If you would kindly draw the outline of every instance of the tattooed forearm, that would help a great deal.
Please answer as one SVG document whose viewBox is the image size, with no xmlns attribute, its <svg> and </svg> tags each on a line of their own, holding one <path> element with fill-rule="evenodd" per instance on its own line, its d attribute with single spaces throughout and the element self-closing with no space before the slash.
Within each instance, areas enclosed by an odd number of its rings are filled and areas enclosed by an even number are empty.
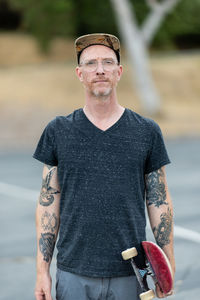
<svg viewBox="0 0 200 300">
<path fill-rule="evenodd" d="M 164 179 L 164 173 L 162 169 L 160 169 L 158 170 L 153 172 L 147 175 L 146 176 L 146 196 L 147 204 L 148 206 L 153 205 L 155 205 L 155 207 L 159 207 L 159 206 L 164 204 L 167 205 L 166 198 L 166 189 Z"/>
<path fill-rule="evenodd" d="M 160 224 L 156 227 L 153 228 L 153 231 L 157 244 L 162 248 L 166 245 L 170 243 L 170 239 L 169 239 L 172 229 L 172 213 L 169 207 L 168 210 L 168 211 L 164 213 L 161 214 L 160 219 L 161 220 Z"/>
<path fill-rule="evenodd" d="M 42 182 L 42 186 L 40 196 L 39 201 L 42 206 L 48 206 L 52 204 L 54 200 L 54 195 L 60 193 L 60 191 L 52 187 L 51 186 L 50 182 L 54 173 L 56 169 L 55 167 L 53 168 L 51 168 L 47 175 L 43 180 Z"/>
<path fill-rule="evenodd" d="M 51 231 L 53 233 L 56 231 L 58 223 L 58 219 L 55 213 L 53 213 L 51 214 L 46 211 L 45 212 L 42 216 L 41 220 L 41 224 L 44 231 Z"/>
<path fill-rule="evenodd" d="M 55 194 L 60 194 L 60 190 L 57 173 L 57 166 L 50 166 L 45 163 L 43 171 L 43 178 L 41 191 L 39 201 L 37 206 L 36 215 L 37 236 L 38 246 L 38 252 L 40 255 L 38 256 L 37 265 L 40 270 L 41 266 L 41 259 L 50 264 L 52 258 L 59 228 L 59 215 L 60 195 Z"/>
<path fill-rule="evenodd" d="M 39 242 L 39 246 L 40 250 L 43 255 L 43 260 L 47 262 L 49 262 L 51 259 L 52 258 L 55 244 L 55 234 L 49 233 L 50 232 L 46 233 L 42 233 Z"/>
</svg>

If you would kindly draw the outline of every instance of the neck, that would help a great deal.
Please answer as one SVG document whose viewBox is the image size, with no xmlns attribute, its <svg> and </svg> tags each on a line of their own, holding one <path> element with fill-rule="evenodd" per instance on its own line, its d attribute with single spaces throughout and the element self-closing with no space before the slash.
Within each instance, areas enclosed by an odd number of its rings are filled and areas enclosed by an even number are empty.
<svg viewBox="0 0 200 300">
<path fill-rule="evenodd" d="M 85 105 L 83 109 L 85 114 L 91 119 L 99 121 L 107 119 L 109 119 L 111 116 L 119 114 L 123 112 L 124 108 L 118 103 L 117 98 L 116 91 L 113 91 L 113 93 L 107 96 L 99 97 L 91 96 L 86 93 Z"/>
</svg>

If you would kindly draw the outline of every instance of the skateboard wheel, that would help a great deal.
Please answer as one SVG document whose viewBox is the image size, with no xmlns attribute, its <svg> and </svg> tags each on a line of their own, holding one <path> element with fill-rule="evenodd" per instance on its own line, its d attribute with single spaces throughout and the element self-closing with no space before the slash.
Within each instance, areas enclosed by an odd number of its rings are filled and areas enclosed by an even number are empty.
<svg viewBox="0 0 200 300">
<path fill-rule="evenodd" d="M 154 298 L 155 298 L 155 294 L 153 290 L 148 290 L 148 291 L 141 294 L 140 295 L 140 299 L 143 300 L 150 300 Z"/>
<path fill-rule="evenodd" d="M 130 248 L 122 252 L 121 254 L 124 260 L 127 260 L 132 258 L 138 255 L 137 249 L 134 247 L 132 248 Z"/>
</svg>

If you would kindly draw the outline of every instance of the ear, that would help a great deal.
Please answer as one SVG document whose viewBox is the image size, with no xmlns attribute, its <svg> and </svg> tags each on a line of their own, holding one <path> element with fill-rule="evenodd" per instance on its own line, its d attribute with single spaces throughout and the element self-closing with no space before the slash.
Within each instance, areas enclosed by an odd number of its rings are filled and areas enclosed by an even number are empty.
<svg viewBox="0 0 200 300">
<path fill-rule="evenodd" d="M 76 69 L 76 74 L 80 81 L 82 82 L 83 80 L 83 75 L 81 70 L 79 66 L 77 66 Z"/>
<path fill-rule="evenodd" d="M 121 64 L 118 68 L 118 72 L 117 70 L 118 74 L 118 78 L 117 78 L 119 82 L 120 80 L 123 72 L 123 68 Z"/>
</svg>

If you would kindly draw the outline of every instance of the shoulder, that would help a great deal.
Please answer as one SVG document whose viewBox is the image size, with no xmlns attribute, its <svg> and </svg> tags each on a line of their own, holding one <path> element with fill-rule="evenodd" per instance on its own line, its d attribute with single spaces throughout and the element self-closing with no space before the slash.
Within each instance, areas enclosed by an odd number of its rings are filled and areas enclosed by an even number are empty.
<svg viewBox="0 0 200 300">
<path fill-rule="evenodd" d="M 66 130 L 70 130 L 74 123 L 75 117 L 75 116 L 79 111 L 79 109 L 78 109 L 67 115 L 65 115 L 57 116 L 53 119 L 47 124 L 47 128 L 50 130 L 59 131 Z"/>
<path fill-rule="evenodd" d="M 152 133 L 156 132 L 160 132 L 160 128 L 158 124 L 152 119 L 145 117 L 135 112 L 130 109 L 126 109 L 127 111 L 128 118 L 133 127 L 138 127 L 139 130 L 146 131 L 151 134 Z"/>
</svg>

